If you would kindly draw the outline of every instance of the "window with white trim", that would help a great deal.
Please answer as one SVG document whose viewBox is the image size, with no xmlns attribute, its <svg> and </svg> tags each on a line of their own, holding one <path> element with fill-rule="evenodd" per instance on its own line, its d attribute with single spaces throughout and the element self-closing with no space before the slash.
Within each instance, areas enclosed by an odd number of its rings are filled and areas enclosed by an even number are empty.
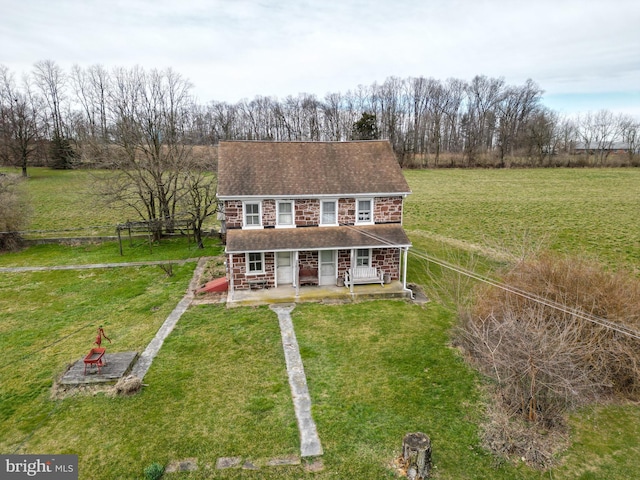
<svg viewBox="0 0 640 480">
<path fill-rule="evenodd" d="M 294 226 L 294 205 L 292 201 L 278 201 L 277 204 L 277 226 Z"/>
<path fill-rule="evenodd" d="M 261 227 L 261 202 L 246 202 L 243 204 L 244 212 L 244 226 L 249 228 L 254 227 Z"/>
<path fill-rule="evenodd" d="M 337 212 L 337 200 L 322 200 L 321 203 L 321 218 L 320 225 L 338 225 Z"/>
<path fill-rule="evenodd" d="M 246 259 L 247 269 L 246 267 L 247 274 L 253 274 L 264 273 L 264 253 L 258 252 L 250 252 L 246 254 Z"/>
<path fill-rule="evenodd" d="M 371 250 L 369 249 L 357 249 L 356 254 L 356 266 L 371 266 Z"/>
<path fill-rule="evenodd" d="M 358 199 L 356 202 L 357 207 L 356 216 L 356 223 L 373 223 L 373 199 Z"/>
</svg>

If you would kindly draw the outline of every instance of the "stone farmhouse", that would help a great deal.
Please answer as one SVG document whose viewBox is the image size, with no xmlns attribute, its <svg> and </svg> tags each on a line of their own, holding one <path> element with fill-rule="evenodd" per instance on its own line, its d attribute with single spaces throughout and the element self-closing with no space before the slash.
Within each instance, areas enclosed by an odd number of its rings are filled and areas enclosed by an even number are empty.
<svg viewBox="0 0 640 480">
<path fill-rule="evenodd" d="M 411 192 L 388 141 L 310 142 L 227 141 L 219 144 L 218 197 L 221 207 L 222 232 L 226 242 L 226 266 L 230 293 L 242 290 L 270 288 L 294 288 L 297 296 L 300 286 L 344 285 L 353 292 L 360 284 L 400 281 L 406 291 L 406 262 L 410 242 L 402 227 L 404 198 Z"/>
</svg>

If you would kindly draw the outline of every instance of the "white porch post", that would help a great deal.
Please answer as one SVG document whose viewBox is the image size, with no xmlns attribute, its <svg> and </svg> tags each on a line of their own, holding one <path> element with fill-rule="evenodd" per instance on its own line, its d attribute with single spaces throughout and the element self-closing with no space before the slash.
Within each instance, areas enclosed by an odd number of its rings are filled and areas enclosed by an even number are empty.
<svg viewBox="0 0 640 480">
<path fill-rule="evenodd" d="M 350 293 L 354 294 L 353 293 L 354 289 L 353 274 L 353 270 L 355 262 L 356 253 L 356 249 L 351 249 L 349 275 L 351 281 L 350 284 Z"/>
<path fill-rule="evenodd" d="M 234 286 L 234 274 L 233 272 L 234 256 L 233 254 L 229 254 L 228 256 L 227 267 L 229 278 L 229 286 L 231 295 L 230 296 L 232 301 L 234 298 L 235 291 Z"/>
<path fill-rule="evenodd" d="M 407 246 L 404 250 L 403 267 L 403 289 L 407 289 L 406 281 L 407 275 L 407 268 L 408 252 L 408 248 Z"/>
<path fill-rule="evenodd" d="M 278 288 L 278 277 L 277 273 L 278 269 L 278 264 L 277 253 L 273 251 L 273 261 L 274 281 L 274 288 Z M 265 256 L 265 271 L 266 269 L 266 254 Z"/>
<path fill-rule="evenodd" d="M 402 276 L 403 290 L 409 292 L 412 299 L 414 299 L 414 294 L 412 290 L 407 288 L 407 282 L 406 284 L 407 274 L 407 269 L 408 253 L 409 247 L 405 247 L 404 250 L 403 269 Z M 402 251 L 401 249 L 401 253 L 402 255 Z"/>
<path fill-rule="evenodd" d="M 293 266 L 294 271 L 293 272 L 293 279 L 295 286 L 295 297 L 299 296 L 299 253 L 296 249 L 296 251 L 294 251 Z"/>
</svg>

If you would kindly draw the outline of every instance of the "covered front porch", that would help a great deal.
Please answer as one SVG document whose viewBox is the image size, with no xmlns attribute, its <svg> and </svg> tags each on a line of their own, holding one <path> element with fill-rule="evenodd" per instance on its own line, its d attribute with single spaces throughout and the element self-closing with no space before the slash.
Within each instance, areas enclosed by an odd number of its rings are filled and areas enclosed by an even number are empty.
<svg viewBox="0 0 640 480">
<path fill-rule="evenodd" d="M 252 306 L 282 303 L 302 303 L 306 302 L 329 303 L 346 303 L 374 299 L 397 299 L 410 298 L 411 294 L 410 290 L 404 288 L 402 281 L 396 280 L 384 285 L 376 284 L 356 285 L 352 294 L 345 286 L 324 285 L 320 286 L 302 286 L 296 289 L 293 285 L 280 286 L 273 288 L 253 290 L 229 291 L 227 301 L 227 307 L 244 306 Z"/>
<path fill-rule="evenodd" d="M 406 291 L 406 258 L 410 243 L 400 224 L 383 224 L 358 227 L 352 226 L 278 229 L 232 230 L 228 231 L 226 248 L 229 289 L 232 295 L 247 291 L 273 290 L 280 287 L 298 289 L 308 286 L 331 287 L 345 283 L 354 294 L 353 283 L 359 286 L 401 280 Z"/>
</svg>

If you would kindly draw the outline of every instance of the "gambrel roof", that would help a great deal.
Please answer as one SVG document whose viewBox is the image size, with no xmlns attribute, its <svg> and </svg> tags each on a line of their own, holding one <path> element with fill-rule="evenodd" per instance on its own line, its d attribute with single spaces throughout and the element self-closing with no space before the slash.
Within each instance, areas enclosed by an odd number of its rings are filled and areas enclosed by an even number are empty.
<svg viewBox="0 0 640 480">
<path fill-rule="evenodd" d="M 225 141 L 219 143 L 218 188 L 218 197 L 222 199 L 245 197 L 292 197 L 335 196 L 366 194 L 409 194 L 410 190 L 388 141 L 316 142 Z"/>
</svg>

